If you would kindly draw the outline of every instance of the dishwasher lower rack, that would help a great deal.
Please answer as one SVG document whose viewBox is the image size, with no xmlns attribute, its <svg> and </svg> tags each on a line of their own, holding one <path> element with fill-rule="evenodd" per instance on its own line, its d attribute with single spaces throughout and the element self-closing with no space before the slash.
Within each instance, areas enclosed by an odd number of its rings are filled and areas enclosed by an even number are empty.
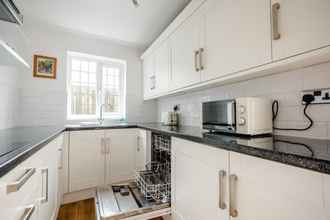
<svg viewBox="0 0 330 220">
<path fill-rule="evenodd" d="M 162 203 L 170 202 L 171 198 L 171 190 L 170 167 L 170 163 L 162 163 L 152 162 L 147 165 L 147 170 L 143 171 L 136 172 L 136 181 L 137 185 L 141 192 L 147 200 L 153 200 L 159 202 L 164 202 Z"/>
</svg>

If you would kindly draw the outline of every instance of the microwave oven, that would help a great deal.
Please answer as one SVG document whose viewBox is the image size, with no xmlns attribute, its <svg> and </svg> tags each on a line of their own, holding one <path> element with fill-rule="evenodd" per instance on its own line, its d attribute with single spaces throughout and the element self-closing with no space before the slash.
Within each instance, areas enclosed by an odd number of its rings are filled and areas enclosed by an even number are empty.
<svg viewBox="0 0 330 220">
<path fill-rule="evenodd" d="M 270 134 L 273 132 L 272 109 L 272 101 L 266 98 L 252 97 L 244 97 L 228 100 L 206 102 L 202 104 L 202 108 L 203 128 L 212 132 L 217 131 L 224 132 L 228 132 L 238 134 L 253 136 L 257 135 Z"/>
</svg>

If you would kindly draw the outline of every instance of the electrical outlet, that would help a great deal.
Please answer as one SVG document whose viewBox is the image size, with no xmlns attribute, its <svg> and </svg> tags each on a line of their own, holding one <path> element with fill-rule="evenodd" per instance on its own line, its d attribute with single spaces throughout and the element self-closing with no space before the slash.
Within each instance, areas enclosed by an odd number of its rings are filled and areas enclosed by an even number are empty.
<svg viewBox="0 0 330 220">
<path fill-rule="evenodd" d="M 330 88 L 326 88 L 324 89 L 320 89 L 308 90 L 302 91 L 302 96 L 308 94 L 314 95 L 315 99 L 311 104 L 330 104 Z M 302 104 L 305 105 L 305 102 L 302 101 Z"/>
</svg>

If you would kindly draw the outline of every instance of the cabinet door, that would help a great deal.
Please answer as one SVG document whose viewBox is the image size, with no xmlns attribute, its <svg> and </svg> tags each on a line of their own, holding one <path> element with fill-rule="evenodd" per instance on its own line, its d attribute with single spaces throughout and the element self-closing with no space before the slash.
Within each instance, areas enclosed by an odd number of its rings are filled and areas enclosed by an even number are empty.
<svg viewBox="0 0 330 220">
<path fill-rule="evenodd" d="M 40 168 L 42 165 L 42 158 L 39 151 L 21 164 L 16 167 L 4 176 L 0 178 L 0 204 L 1 208 L 0 215 L 0 219 L 10 220 L 14 220 L 21 219 L 24 214 L 25 209 L 30 205 L 34 205 L 38 208 L 38 202 L 37 202 L 41 195 L 41 177 Z M 7 186 L 15 183 L 19 180 L 22 180 L 23 177 L 27 177 L 27 181 L 25 181 L 21 187 L 16 191 L 7 192 Z M 34 218 L 37 212 L 36 209 L 33 214 Z M 36 172 L 27 172 L 28 170 L 32 171 L 32 169 Z"/>
<path fill-rule="evenodd" d="M 69 191 L 71 192 L 103 185 L 104 183 L 105 157 L 104 148 L 102 144 L 102 138 L 104 138 L 104 131 L 96 130 L 98 131 L 76 131 L 70 132 L 69 160 L 69 180 L 70 178 Z"/>
<path fill-rule="evenodd" d="M 163 93 L 168 91 L 169 84 L 170 68 L 170 53 L 169 42 L 166 40 L 155 52 L 155 87 L 156 85 L 155 93 L 158 94 Z"/>
<path fill-rule="evenodd" d="M 330 175 L 324 175 L 324 185 L 323 183 L 324 189 L 324 195 L 325 207 L 324 211 L 325 209 L 325 219 L 328 220 L 330 219 Z"/>
<path fill-rule="evenodd" d="M 270 16 L 270 1 L 266 0 L 208 0 L 203 7 L 205 11 L 204 47 L 203 60 L 205 69 L 201 77 L 203 81 L 223 76 L 232 73 L 267 63 L 271 61 Z"/>
<path fill-rule="evenodd" d="M 200 41 L 202 24 L 201 13 L 196 12 L 183 23 L 170 38 L 171 44 L 171 61 L 172 67 L 170 85 L 170 89 L 176 89 L 180 88 L 200 82 L 201 78 L 201 73 L 196 68 L 198 65 L 198 57 L 195 53 L 200 49 Z"/>
<path fill-rule="evenodd" d="M 51 142 L 44 148 L 41 150 L 40 154 L 42 158 L 43 162 L 43 166 L 41 168 L 41 178 L 40 180 L 42 184 L 41 189 L 41 196 L 39 208 L 39 219 L 55 219 L 56 213 L 58 206 L 58 158 L 54 156 L 58 154 L 59 144 L 60 139 L 56 139 Z"/>
<path fill-rule="evenodd" d="M 108 146 L 106 168 L 106 183 L 116 183 L 120 182 L 134 179 L 135 175 L 135 154 L 137 147 L 137 138 L 138 134 L 136 129 L 115 129 L 111 130 L 106 130 L 106 137 Z"/>
<path fill-rule="evenodd" d="M 273 40 L 273 58 L 277 60 L 292 56 L 326 46 L 330 45 L 330 1 L 328 0 L 272 0 L 273 5 L 279 3 L 280 6 L 278 10 L 278 30 L 281 37 L 277 40 Z"/>
<path fill-rule="evenodd" d="M 230 173 L 237 176 L 237 180 L 231 184 L 232 196 L 232 207 L 237 210 L 237 217 L 233 219 L 242 220 L 303 220 L 320 219 L 324 220 L 324 216 L 322 194 L 322 175 L 318 173 L 282 164 L 245 155 L 230 152 Z"/>
<path fill-rule="evenodd" d="M 174 138 L 172 140 L 172 163 L 171 167 L 172 177 L 172 211 L 174 219 L 179 220 L 186 220 L 217 219 L 228 220 L 229 218 L 228 205 L 228 183 L 227 185 L 229 163 L 228 163 L 229 153 L 226 151 L 199 144 L 180 139 Z M 219 171 L 224 171 L 226 175 L 220 178 Z M 221 199 L 225 206 L 222 210 L 219 205 Z"/>
<path fill-rule="evenodd" d="M 143 66 L 144 84 L 144 97 L 145 99 L 154 95 L 156 87 L 155 83 L 155 58 L 153 54 L 151 54 L 149 55 L 143 59 Z"/>
<path fill-rule="evenodd" d="M 138 133 L 138 141 L 135 156 L 135 170 L 138 171 L 144 170 L 147 162 L 147 132 L 144 130 L 139 130 Z"/>
</svg>

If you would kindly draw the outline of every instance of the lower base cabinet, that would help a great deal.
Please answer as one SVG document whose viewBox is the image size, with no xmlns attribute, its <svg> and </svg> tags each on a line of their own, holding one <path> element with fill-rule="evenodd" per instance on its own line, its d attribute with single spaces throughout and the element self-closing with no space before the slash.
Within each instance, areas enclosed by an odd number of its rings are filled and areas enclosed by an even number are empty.
<svg viewBox="0 0 330 220">
<path fill-rule="evenodd" d="M 58 159 L 56 156 L 61 144 L 60 137 L 49 143 L 25 161 L 23 162 L 4 176 L 0 178 L 0 219 L 9 220 L 27 219 L 30 220 L 55 220 L 59 204 L 57 196 L 58 190 Z"/>
<path fill-rule="evenodd" d="M 106 157 L 106 174 L 105 178 L 107 184 L 112 183 L 116 183 L 129 180 L 133 180 L 135 178 L 136 162 L 136 158 L 137 150 L 143 150 L 143 147 L 139 146 L 142 143 L 139 143 L 139 135 L 137 129 L 115 129 L 111 130 L 105 130 L 105 136 L 108 143 L 108 151 Z"/>
<path fill-rule="evenodd" d="M 104 130 L 88 130 L 86 131 L 74 131 L 70 132 L 69 159 L 69 192 L 72 192 L 94 187 L 104 184 L 105 162 L 105 157 L 106 151 L 105 147 Z"/>
<path fill-rule="evenodd" d="M 326 215 L 326 220 L 329 220 L 330 218 L 330 175 L 324 175 L 324 181 L 323 185 L 324 193 L 325 209 Z"/>
<path fill-rule="evenodd" d="M 232 185 L 233 196 L 232 201 L 233 208 L 237 210 L 237 220 L 304 220 L 321 219 L 325 220 L 322 186 L 322 174 L 303 169 L 290 166 L 258 158 L 241 154 L 230 152 L 230 173 L 237 176 L 237 181 Z"/>
<path fill-rule="evenodd" d="M 322 174 L 291 166 L 242 154 L 226 151 L 208 146 L 179 139 L 172 138 L 172 199 L 173 219 L 178 220 L 220 219 L 225 220 L 232 219 L 247 220 L 330 220 L 330 178 L 324 178 Z M 323 204 L 325 200 L 327 207 Z"/>
<path fill-rule="evenodd" d="M 228 203 L 228 185 L 226 182 L 226 176 L 228 175 L 229 163 L 228 165 L 229 152 L 214 148 L 210 148 L 199 144 L 179 139 L 173 137 L 172 142 L 172 170 L 172 212 L 174 220 L 189 220 L 214 219 L 229 220 Z"/>
<path fill-rule="evenodd" d="M 105 184 L 116 183 L 129 180 L 134 179 L 136 170 L 142 169 L 146 163 L 146 144 L 147 144 L 145 131 L 143 132 L 138 129 L 133 128 L 131 129 L 119 129 L 97 130 L 75 131 L 71 131 L 69 135 L 68 158 L 69 170 L 69 192 L 74 192 L 105 185 Z"/>
</svg>

